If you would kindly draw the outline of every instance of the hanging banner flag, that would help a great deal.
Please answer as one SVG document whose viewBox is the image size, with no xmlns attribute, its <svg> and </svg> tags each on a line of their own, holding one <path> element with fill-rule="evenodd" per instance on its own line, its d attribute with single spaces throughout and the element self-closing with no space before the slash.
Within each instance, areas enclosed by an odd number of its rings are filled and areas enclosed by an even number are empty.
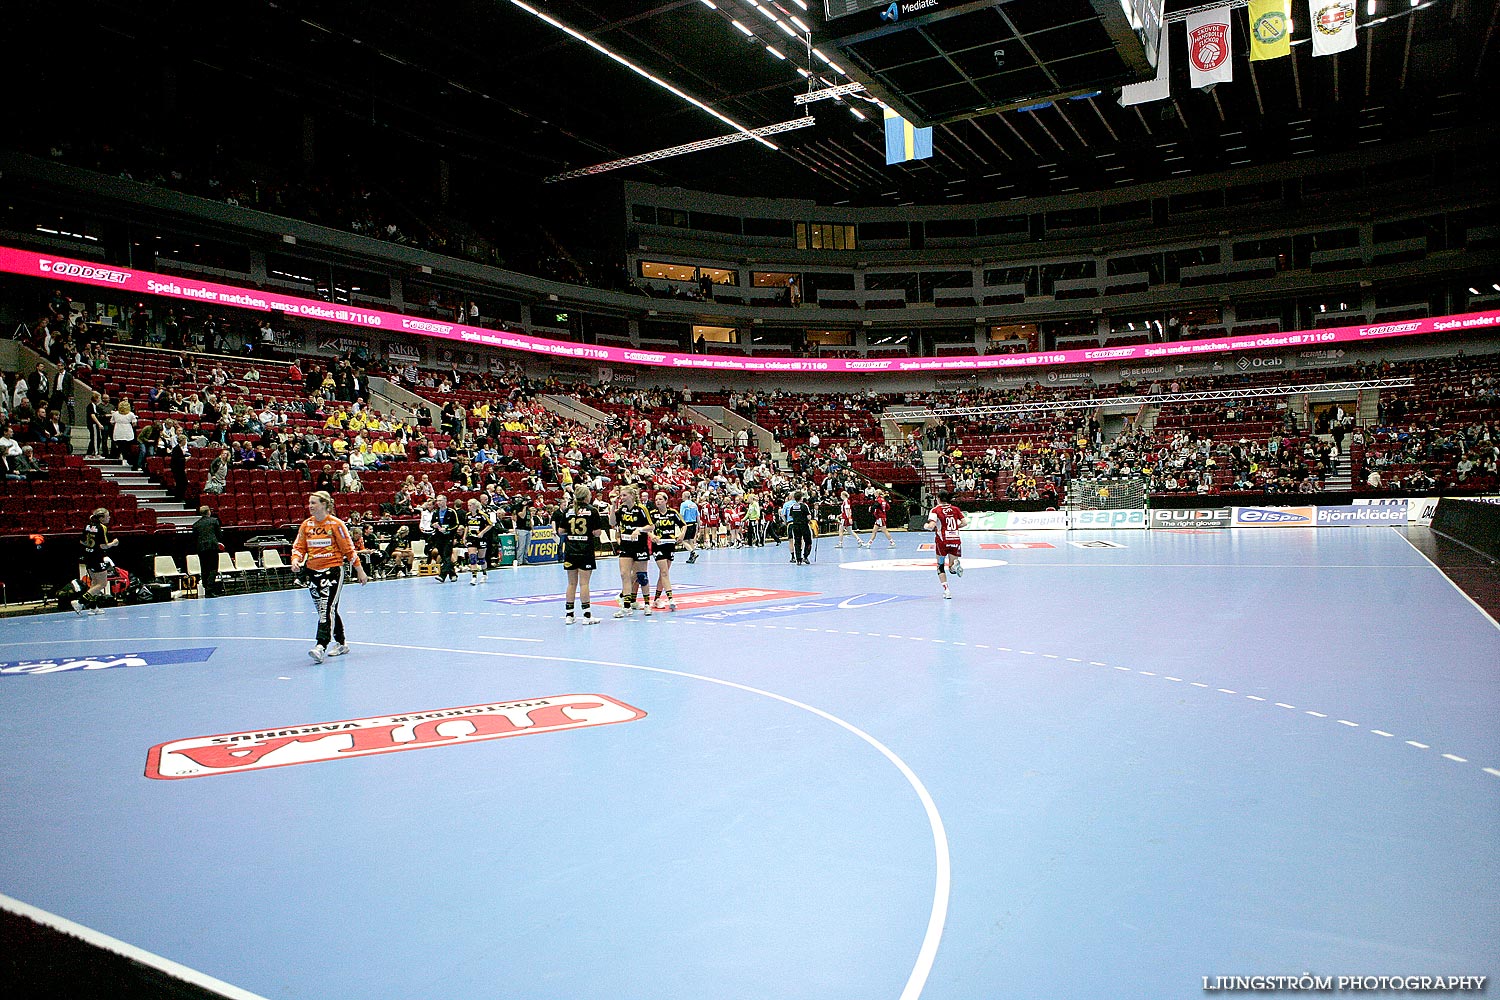
<svg viewBox="0 0 1500 1000">
<path fill-rule="evenodd" d="M 1357 45 L 1356 30 L 1356 10 L 1354 0 L 1308 0 L 1313 56 L 1327 56 L 1352 49 Z"/>
<path fill-rule="evenodd" d="M 1251 43 L 1251 61 L 1261 61 L 1290 56 L 1290 0 L 1249 0 L 1249 23 Z"/>
<path fill-rule="evenodd" d="M 1191 87 L 1203 88 L 1222 82 L 1231 82 L 1233 65 L 1231 57 L 1229 6 L 1225 6 L 1189 15 L 1186 21 Z"/>
<path fill-rule="evenodd" d="M 932 157 L 932 127 L 916 128 L 889 108 L 884 108 L 884 118 L 886 133 L 886 164 L 890 165 L 917 159 L 923 159 Z"/>
<path fill-rule="evenodd" d="M 1121 87 L 1119 103 L 1125 107 L 1167 99 L 1170 95 L 1170 86 L 1169 82 L 1170 66 L 1168 36 L 1170 25 L 1163 25 L 1159 35 L 1159 44 L 1156 75 L 1153 79 Z"/>
</svg>

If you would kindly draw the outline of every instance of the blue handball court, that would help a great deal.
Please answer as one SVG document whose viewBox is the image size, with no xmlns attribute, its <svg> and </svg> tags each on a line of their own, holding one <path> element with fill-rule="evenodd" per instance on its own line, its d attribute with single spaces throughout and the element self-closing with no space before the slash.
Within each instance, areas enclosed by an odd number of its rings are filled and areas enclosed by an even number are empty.
<svg viewBox="0 0 1500 1000">
<path fill-rule="evenodd" d="M 0 622 L 0 824 L 8 835 L 0 871 L 5 906 L 229 997 L 816 1000 L 1197 997 L 1219 976 L 1491 975 L 1500 938 L 1500 684 L 1500 627 L 1422 552 L 1416 529 L 966 533 L 965 572 L 943 599 L 923 536 L 903 535 L 894 547 L 837 549 L 824 538 L 813 566 L 790 566 L 784 547 L 713 551 L 678 569 L 677 611 L 613 620 L 613 566 L 597 572 L 599 626 L 564 626 L 559 568 L 505 569 L 478 586 L 413 578 L 349 588 L 343 606 L 352 652 L 317 666 L 306 656 L 315 621 L 308 594 L 295 590 Z"/>
</svg>

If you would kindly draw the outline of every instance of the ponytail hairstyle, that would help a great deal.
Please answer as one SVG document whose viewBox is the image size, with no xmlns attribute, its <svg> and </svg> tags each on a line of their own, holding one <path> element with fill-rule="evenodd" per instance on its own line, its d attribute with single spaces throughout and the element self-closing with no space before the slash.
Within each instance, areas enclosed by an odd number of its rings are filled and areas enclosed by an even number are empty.
<svg viewBox="0 0 1500 1000">
<path fill-rule="evenodd" d="M 310 494 L 310 498 L 319 500 L 324 505 L 327 512 L 331 516 L 334 512 L 334 502 L 332 497 L 326 490 L 319 490 Z"/>
<path fill-rule="evenodd" d="M 590 506 L 592 498 L 592 493 L 588 486 L 582 485 L 578 485 L 573 490 L 573 510 L 576 511 Z"/>
</svg>

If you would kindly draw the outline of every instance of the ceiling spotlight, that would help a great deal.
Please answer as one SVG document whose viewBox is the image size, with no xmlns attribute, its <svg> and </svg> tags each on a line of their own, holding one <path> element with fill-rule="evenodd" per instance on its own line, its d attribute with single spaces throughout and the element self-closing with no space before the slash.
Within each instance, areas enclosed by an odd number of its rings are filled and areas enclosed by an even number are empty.
<svg viewBox="0 0 1500 1000">
<path fill-rule="evenodd" d="M 810 28 L 798 18 L 790 15 L 789 20 L 805 34 L 810 33 Z"/>
<path fill-rule="evenodd" d="M 737 20 L 732 20 L 731 24 L 741 32 L 748 37 L 754 37 L 754 32 Z"/>
<path fill-rule="evenodd" d="M 781 60 L 785 60 L 786 56 L 774 47 L 770 45 L 766 46 L 768 52 L 778 59 Z"/>
<path fill-rule="evenodd" d="M 1003 69 L 1006 63 L 1006 54 L 1004 48 L 997 48 L 992 52 L 992 56 L 996 64 L 997 68 Z"/>
</svg>

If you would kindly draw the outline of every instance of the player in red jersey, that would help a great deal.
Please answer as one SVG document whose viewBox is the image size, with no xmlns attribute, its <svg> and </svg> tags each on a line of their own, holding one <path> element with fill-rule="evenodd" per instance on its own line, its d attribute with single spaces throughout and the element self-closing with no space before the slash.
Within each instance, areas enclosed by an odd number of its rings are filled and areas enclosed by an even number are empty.
<svg viewBox="0 0 1500 1000">
<path fill-rule="evenodd" d="M 887 520 L 890 503 L 884 490 L 877 490 L 872 503 L 874 522 L 869 540 L 863 543 L 863 547 L 872 547 L 877 534 L 883 532 L 889 543 L 889 547 L 895 547 L 896 543 L 887 526 Z"/>
<path fill-rule="evenodd" d="M 935 545 L 937 560 L 936 569 L 943 588 L 944 599 L 951 599 L 946 573 L 951 572 L 957 577 L 962 577 L 960 529 L 967 523 L 966 515 L 951 503 L 952 493 L 945 491 L 939 494 L 939 503 L 931 509 L 925 527 L 935 532 Z"/>
<path fill-rule="evenodd" d="M 852 505 L 849 493 L 846 489 L 840 493 L 840 509 L 838 521 L 838 538 L 835 548 L 843 548 L 843 539 L 846 534 L 852 536 L 857 544 L 858 536 L 854 529 Z"/>
</svg>

